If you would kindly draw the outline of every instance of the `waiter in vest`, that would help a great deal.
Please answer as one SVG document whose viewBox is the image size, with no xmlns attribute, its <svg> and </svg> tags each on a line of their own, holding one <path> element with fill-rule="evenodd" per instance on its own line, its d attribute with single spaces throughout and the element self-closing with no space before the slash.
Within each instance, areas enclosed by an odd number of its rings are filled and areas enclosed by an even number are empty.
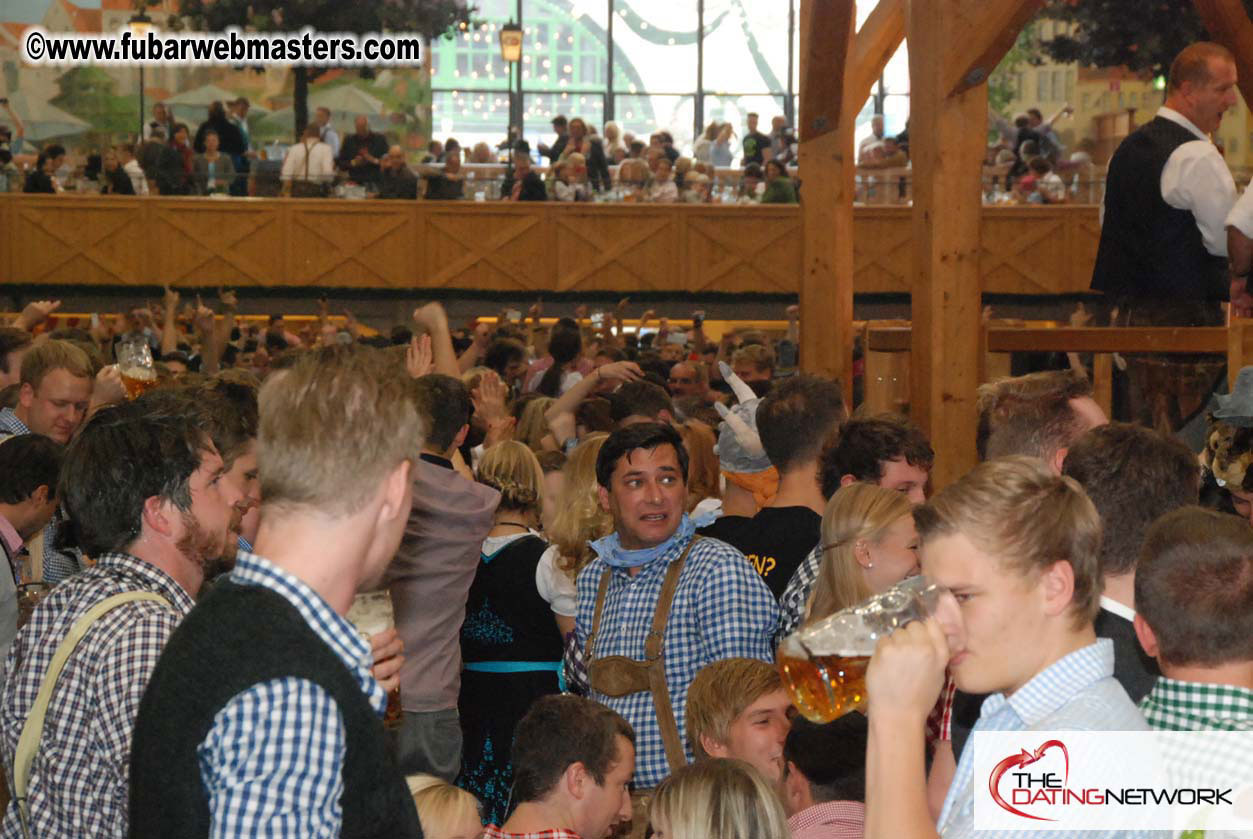
<svg viewBox="0 0 1253 839">
<path fill-rule="evenodd" d="M 1226 323 L 1222 305 L 1231 290 L 1225 221 L 1236 199 L 1233 177 L 1210 136 L 1218 131 L 1224 111 L 1236 104 L 1237 71 L 1232 54 L 1219 44 L 1199 42 L 1186 47 L 1171 64 L 1166 102 L 1153 119 L 1132 133 L 1120 145 L 1110 161 L 1102 213 L 1102 231 L 1091 287 L 1106 294 L 1120 310 L 1120 326 L 1214 326 Z M 1203 357 L 1144 355 L 1129 359 L 1133 418 L 1167 431 L 1177 430 L 1191 415 L 1203 408 L 1222 370 L 1220 362 Z"/>
<path fill-rule="evenodd" d="M 623 715 L 636 732 L 634 836 L 644 835 L 641 811 L 649 791 L 692 758 L 684 730 L 688 688 L 699 669 L 716 660 L 741 657 L 773 661 L 771 638 L 779 613 L 774 597 L 742 553 L 719 540 L 696 536 L 694 525 L 685 513 L 688 455 L 676 430 L 668 424 L 646 423 L 628 426 L 609 435 L 598 454 L 596 469 L 600 504 L 612 517 L 615 532 L 591 544 L 598 556 L 579 573 L 576 639 L 588 668 L 590 697 Z"/>
</svg>

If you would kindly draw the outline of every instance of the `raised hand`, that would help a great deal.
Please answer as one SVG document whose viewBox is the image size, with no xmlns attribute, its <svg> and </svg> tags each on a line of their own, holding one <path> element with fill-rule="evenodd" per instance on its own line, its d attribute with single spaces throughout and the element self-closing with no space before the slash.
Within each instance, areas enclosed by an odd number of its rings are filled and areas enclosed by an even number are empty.
<svg viewBox="0 0 1253 839">
<path fill-rule="evenodd" d="M 47 320 L 49 316 L 61 306 L 61 300 L 41 300 L 29 302 L 12 325 L 30 331 Z"/>
<path fill-rule="evenodd" d="M 471 395 L 476 415 L 480 416 L 489 424 L 503 419 L 507 416 L 506 405 L 507 389 L 504 383 L 494 371 L 488 371 L 481 376 L 478 386 L 473 390 Z"/>
<path fill-rule="evenodd" d="M 415 336 L 411 340 L 406 350 L 406 370 L 412 378 L 420 378 L 430 373 L 433 368 L 433 354 L 430 335 L 426 334 L 419 337 Z"/>
</svg>

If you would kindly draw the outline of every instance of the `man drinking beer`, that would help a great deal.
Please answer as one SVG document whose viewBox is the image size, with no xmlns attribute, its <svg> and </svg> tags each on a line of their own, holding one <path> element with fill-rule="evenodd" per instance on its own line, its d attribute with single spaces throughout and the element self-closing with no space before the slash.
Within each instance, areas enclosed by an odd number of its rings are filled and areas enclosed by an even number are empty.
<svg viewBox="0 0 1253 839">
<path fill-rule="evenodd" d="M 910 623 L 877 645 L 867 676 L 870 721 L 867 766 L 867 839 L 910 839 L 973 836 L 974 749 L 964 749 L 936 826 L 926 804 L 924 764 L 924 725 L 943 684 L 946 664 L 963 692 L 992 694 L 984 703 L 973 732 L 1043 730 L 1145 730 L 1145 722 L 1113 675 L 1113 642 L 1096 638 L 1092 622 L 1099 608 L 1100 578 L 1097 557 L 1101 533 L 1098 512 L 1074 480 L 1055 475 L 1037 458 L 1011 457 L 984 463 L 915 511 L 923 573 L 953 592 L 961 616 Z M 1132 835 L 1114 831 L 1101 836 Z"/>
</svg>

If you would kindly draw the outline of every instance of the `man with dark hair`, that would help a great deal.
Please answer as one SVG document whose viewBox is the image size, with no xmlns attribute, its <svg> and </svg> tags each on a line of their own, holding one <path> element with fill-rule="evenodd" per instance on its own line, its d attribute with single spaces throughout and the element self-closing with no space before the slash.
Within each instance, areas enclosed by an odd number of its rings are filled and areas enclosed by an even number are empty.
<svg viewBox="0 0 1253 839">
<path fill-rule="evenodd" d="M 757 428 L 764 450 L 779 474 L 778 490 L 768 504 L 752 518 L 738 526 L 719 532 L 718 536 L 743 552 L 777 598 L 781 598 L 798 567 L 819 542 L 822 516 L 826 503 L 819 480 L 820 458 L 847 416 L 840 388 L 834 381 L 815 376 L 802 374 L 784 380 L 762 399 L 756 413 Z"/>
<path fill-rule="evenodd" d="M 764 154 L 771 148 L 771 141 L 769 136 L 762 133 L 758 130 L 759 116 L 756 112 L 749 112 L 746 117 L 747 129 L 742 140 L 743 154 L 740 166 L 746 166 L 751 163 L 759 165 L 763 164 L 765 159 Z"/>
<path fill-rule="evenodd" d="M 822 492 L 828 498 L 840 488 L 856 482 L 867 482 L 905 494 L 915 504 L 926 503 L 925 491 L 935 454 L 924 433 L 903 417 L 890 414 L 850 419 L 841 427 L 837 443 L 824 454 L 821 465 Z"/>
<path fill-rule="evenodd" d="M 823 496 L 829 500 L 841 487 L 857 482 L 867 482 L 905 494 L 915 504 L 926 503 L 925 490 L 934 458 L 934 452 L 922 431 L 902 417 L 885 414 L 880 416 L 850 419 L 841 427 L 837 443 L 822 454 L 820 469 Z M 803 619 L 810 594 L 819 574 L 823 553 L 816 545 L 793 574 L 780 600 L 782 615 L 778 632 L 780 637 L 794 630 Z"/>
<path fill-rule="evenodd" d="M 862 839 L 864 827 L 864 815 L 867 721 L 862 713 L 850 713 L 822 726 L 797 716 L 782 747 L 785 764 L 782 786 L 792 839 Z"/>
<path fill-rule="evenodd" d="M 631 819 L 632 809 L 627 787 L 634 770 L 636 735 L 629 723 L 615 712 L 598 703 L 572 695 L 551 695 L 538 699 L 517 726 L 512 755 L 516 808 L 504 826 L 487 826 L 484 839 L 605 839 L 616 825 Z"/>
<path fill-rule="evenodd" d="M 739 552 L 719 540 L 701 539 L 684 511 L 688 459 L 678 432 L 666 423 L 640 423 L 615 430 L 601 446 L 596 465 L 600 506 L 613 517 L 614 531 L 592 545 L 598 555 L 580 572 L 575 635 L 588 666 L 592 697 L 625 716 L 638 735 L 634 788 L 646 791 L 691 759 L 684 724 L 688 688 L 697 672 L 708 663 L 725 658 L 773 659 L 771 639 L 778 612 L 770 593 Z"/>
<path fill-rule="evenodd" d="M 183 410 L 169 410 L 142 398 L 97 412 L 66 451 L 59 492 L 84 550 L 95 558 L 95 565 L 58 585 L 38 606 L 9 649 L 4 690 L 0 698 L 0 752 L 8 778 L 13 779 L 18 742 L 55 654 L 71 631 L 87 613 L 119 593 L 144 596 L 114 605 L 87 626 L 56 679 L 29 772 L 26 797 L 31 835 L 125 836 L 132 733 L 143 688 L 174 629 L 190 609 L 204 579 L 205 565 L 223 552 L 237 521 L 238 490 L 222 480 L 224 465 L 185 401 Z M 0 835 L 15 837 L 23 835 L 18 806 L 8 808 Z"/>
<path fill-rule="evenodd" d="M 20 383 L 20 374 L 22 358 L 33 342 L 33 338 L 27 330 L 6 326 L 0 326 L 0 388 Z"/>
<path fill-rule="evenodd" d="M 400 768 L 407 774 L 429 773 L 453 782 L 460 769 L 462 737 L 457 709 L 461 672 L 460 635 L 468 594 L 478 565 L 481 545 L 491 528 L 500 492 L 464 476 L 458 450 L 469 432 L 470 394 L 460 379 L 432 372 L 414 382 L 414 393 L 427 435 L 412 474 L 414 501 L 403 539 L 385 578 L 395 607 L 397 629 L 409 653 L 400 672 L 403 719 L 398 730 L 389 732 Z"/>
<path fill-rule="evenodd" d="M 671 423 L 675 421 L 675 410 L 670 397 L 662 387 L 647 381 L 635 381 L 625 383 L 609 396 L 611 417 L 617 427 L 621 429 L 633 424 L 642 423 Z"/>
<path fill-rule="evenodd" d="M 364 638 L 346 617 L 358 591 L 376 590 L 406 526 L 412 494 L 410 475 L 422 437 L 422 424 L 412 397 L 412 380 L 390 355 L 352 345 L 308 351 L 291 367 L 269 378 L 260 393 L 259 462 L 266 512 L 254 553 L 241 552 L 235 570 L 200 601 L 171 638 L 145 691 L 136 722 L 131 763 L 130 835 L 154 839 L 261 836 L 289 839 L 317 836 L 422 836 L 412 798 L 387 749 L 382 722 L 400 645 L 393 636 L 388 654 Z M 370 660 L 395 659 L 388 677 L 370 669 Z"/>
<path fill-rule="evenodd" d="M 64 453 L 61 445 L 42 435 L 31 434 L 15 437 L 0 444 L 0 547 L 8 563 L 0 571 L 0 649 L 8 650 L 16 634 L 18 625 L 17 585 L 22 582 L 24 558 L 24 544 L 43 529 L 51 519 L 57 507 L 57 489 Z"/>
<path fill-rule="evenodd" d="M 1162 730 L 1189 731 L 1253 731 L 1253 596 L 1253 530 L 1237 517 L 1193 506 L 1170 512 L 1151 525 L 1145 537 L 1135 582 L 1136 633 L 1145 650 L 1156 659 L 1163 673 L 1140 706 L 1150 727 Z"/>
<path fill-rule="evenodd" d="M 1175 509 L 1197 504 L 1201 470 L 1195 456 L 1179 440 L 1131 423 L 1112 423 L 1089 431 L 1070 449 L 1062 473 L 1079 481 L 1096 507 L 1102 521 L 1102 542 L 1098 560 L 1103 582 L 1100 610 L 1095 621 L 1097 635 L 1115 641 L 1115 677 L 1137 703 L 1151 689 L 1159 670 L 1144 654 L 1135 637 L 1135 583 L 1139 558 L 1147 530 L 1154 521 Z"/>
<path fill-rule="evenodd" d="M 999 380 L 979 386 L 977 403 L 979 415 L 976 443 L 980 461 L 1012 455 L 1024 455 L 1040 458 L 1059 475 L 1070 445 L 1090 429 L 1107 423 L 1108 419 L 1094 399 L 1091 382 L 1082 373 L 1069 370 L 1041 372 Z"/>
<path fill-rule="evenodd" d="M 486 367 L 495 371 L 502 381 L 511 392 L 517 392 L 527 371 L 526 348 L 520 341 L 512 338 L 498 338 L 489 345 L 483 362 Z"/>
<path fill-rule="evenodd" d="M 556 135 L 556 139 L 551 147 L 543 143 L 538 143 L 537 150 L 542 157 L 549 157 L 554 164 L 558 161 L 568 142 L 569 138 L 567 117 L 560 114 L 551 120 L 551 125 Z"/>
</svg>

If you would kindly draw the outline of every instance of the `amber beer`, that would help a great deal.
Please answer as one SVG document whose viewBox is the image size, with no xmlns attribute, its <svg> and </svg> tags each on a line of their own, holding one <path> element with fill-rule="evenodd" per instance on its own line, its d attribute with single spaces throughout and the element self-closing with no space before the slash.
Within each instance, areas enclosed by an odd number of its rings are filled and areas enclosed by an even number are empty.
<svg viewBox="0 0 1253 839">
<path fill-rule="evenodd" d="M 393 605 L 388 590 L 379 590 L 356 595 L 346 617 L 354 625 L 361 637 L 368 641 L 371 637 L 395 626 Z M 383 721 L 386 728 L 395 728 L 401 724 L 403 714 L 399 687 L 388 692 L 388 701 Z"/>
<path fill-rule="evenodd" d="M 785 686 L 794 706 L 809 720 L 816 723 L 828 723 L 852 711 L 864 711 L 866 703 L 865 675 L 870 659 L 870 655 L 806 655 L 802 649 L 799 656 L 791 655 L 784 649 L 786 644 L 780 647 L 777 662 Z"/>
<path fill-rule="evenodd" d="M 795 707 L 807 718 L 816 723 L 826 723 L 852 711 L 865 709 L 867 698 L 865 675 L 877 642 L 911 621 L 927 619 L 943 604 L 950 611 L 956 607 L 946 589 L 921 577 L 912 577 L 865 601 L 810 624 L 784 639 L 778 648 L 777 663 L 782 679 Z"/>
<path fill-rule="evenodd" d="M 132 366 L 120 369 L 120 377 L 125 392 L 128 399 L 133 400 L 157 385 L 158 379 L 156 372 L 150 367 Z"/>
</svg>

